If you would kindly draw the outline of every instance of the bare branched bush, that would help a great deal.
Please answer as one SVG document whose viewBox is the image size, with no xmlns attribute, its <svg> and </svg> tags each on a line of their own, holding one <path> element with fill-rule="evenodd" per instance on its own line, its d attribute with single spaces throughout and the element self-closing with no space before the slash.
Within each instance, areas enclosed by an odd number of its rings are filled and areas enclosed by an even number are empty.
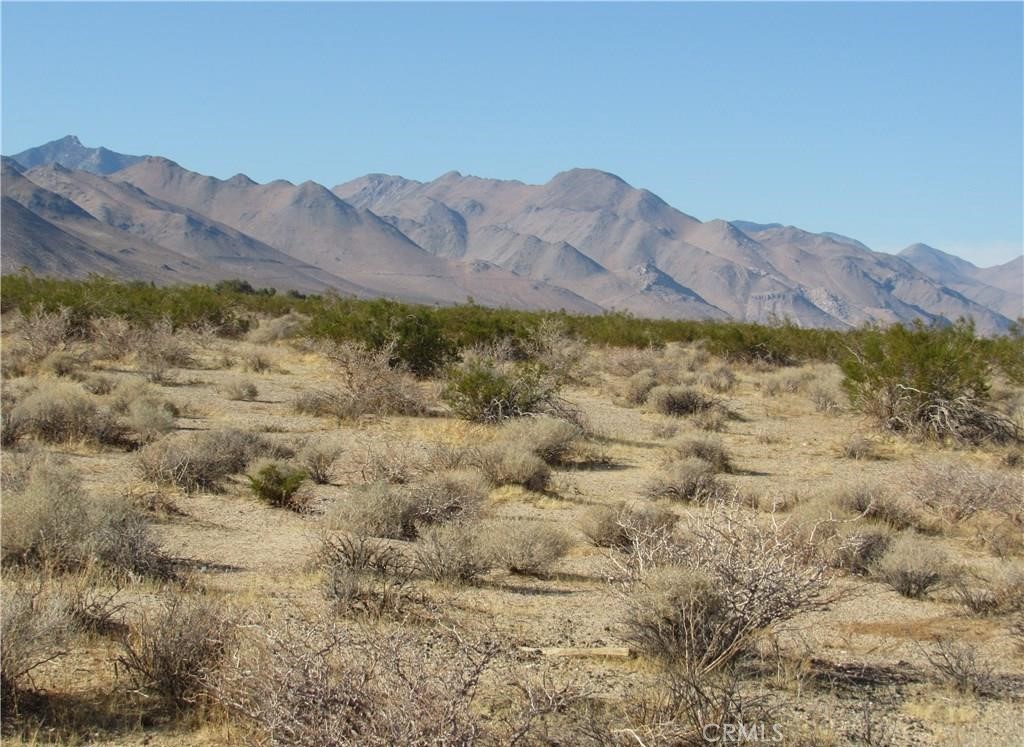
<svg viewBox="0 0 1024 747">
<path fill-rule="evenodd" d="M 222 388 L 223 395 L 232 401 L 254 401 L 258 396 L 258 387 L 251 381 L 243 379 L 239 379 L 227 383 Z"/>
<path fill-rule="evenodd" d="M 651 390 L 647 399 L 647 403 L 655 412 L 665 415 L 680 417 L 679 416 L 692 415 L 709 410 L 718 404 L 718 400 L 702 393 L 698 390 L 691 388 L 679 386 L 658 386 Z"/>
<path fill-rule="evenodd" d="M 403 487 L 380 482 L 353 487 L 347 495 L 336 501 L 328 511 L 327 520 L 329 528 L 357 535 L 398 539 L 414 539 L 418 534 L 417 522 L 418 506 L 410 492 Z"/>
<path fill-rule="evenodd" d="M 872 460 L 878 458 L 877 447 L 874 441 L 859 434 L 854 434 L 842 445 L 842 454 L 845 458 L 857 460 Z"/>
<path fill-rule="evenodd" d="M 840 400 L 841 393 L 837 390 L 821 386 L 817 386 L 811 391 L 810 398 L 815 407 L 816 411 L 824 414 L 833 415 L 841 413 L 843 409 Z"/>
<path fill-rule="evenodd" d="M 243 719 L 255 742 L 276 747 L 315 745 L 322 747 L 389 747 L 393 745 L 472 745 L 481 742 L 485 727 L 473 706 L 477 688 L 498 650 L 491 643 L 473 644 L 448 631 L 431 630 L 424 634 L 412 631 L 384 634 L 305 620 L 283 630 L 264 625 L 249 626 L 247 639 L 213 686 L 219 704 Z"/>
<path fill-rule="evenodd" d="M 89 335 L 95 356 L 103 360 L 120 360 L 128 356 L 136 347 L 136 341 L 138 337 L 138 331 L 126 318 L 113 316 L 115 317 L 100 317 L 90 320 Z"/>
<path fill-rule="evenodd" d="M 720 393 L 725 393 L 731 391 L 736 387 L 738 380 L 732 369 L 727 366 L 720 366 L 712 371 L 704 374 L 698 379 L 701 385 L 713 391 Z"/>
<path fill-rule="evenodd" d="M 99 407 L 79 386 L 63 383 L 44 383 L 22 399 L 13 407 L 8 416 L 12 428 L 19 434 L 30 435 L 47 442 L 60 443 L 78 440 L 87 440 L 103 444 L 123 444 L 125 434 L 124 429 L 107 409 Z"/>
<path fill-rule="evenodd" d="M 702 460 L 710 465 L 717 472 L 732 472 L 734 468 L 731 457 L 723 444 L 720 440 L 708 438 L 688 438 L 680 440 L 669 445 L 669 451 L 672 456 L 679 459 L 694 458 Z"/>
<path fill-rule="evenodd" d="M 357 418 L 364 415 L 420 415 L 428 411 L 426 399 L 414 376 L 401 367 L 393 366 L 394 353 L 393 346 L 386 346 L 374 352 L 357 343 L 345 342 L 330 346 L 324 353 L 339 378 L 335 388 L 323 392 L 322 396 L 332 402 L 329 413 L 341 419 Z"/>
<path fill-rule="evenodd" d="M 471 463 L 480 470 L 496 485 L 520 485 L 530 490 L 542 491 L 547 488 L 552 473 L 546 462 L 535 454 L 527 445 L 498 442 L 485 445 L 475 449 L 469 458 Z"/>
<path fill-rule="evenodd" d="M 187 492 L 219 489 L 221 481 L 230 474 L 239 473 L 254 459 L 260 456 L 286 457 L 291 455 L 258 433 L 233 430 L 224 430 L 190 434 L 172 434 L 143 448 L 137 455 L 135 465 L 142 477 L 155 482 L 173 485 Z"/>
<path fill-rule="evenodd" d="M 3 691 L 3 711 L 5 716 L 16 709 L 19 691 L 26 677 L 38 667 L 67 653 L 67 647 L 77 631 L 66 601 L 60 594 L 40 588 L 13 587 L 5 584 L 0 619 L 0 687 Z"/>
<path fill-rule="evenodd" d="M 163 383 L 169 380 L 172 368 L 183 368 L 195 365 L 195 361 L 190 344 L 180 335 L 176 334 L 170 320 L 164 319 L 138 332 L 135 341 L 135 355 L 139 369 L 154 383 Z"/>
<path fill-rule="evenodd" d="M 826 607 L 833 599 L 828 592 L 829 577 L 824 563 L 809 563 L 800 557 L 786 533 L 773 526 L 763 526 L 753 514 L 734 504 L 719 504 L 715 509 L 690 519 L 684 537 L 672 552 L 663 553 L 661 562 L 632 566 L 623 594 L 628 606 L 626 626 L 629 638 L 654 654 L 681 661 L 690 676 L 713 671 L 733 660 L 759 632 L 772 630 L 801 613 Z"/>
<path fill-rule="evenodd" d="M 728 495 L 728 487 L 716 477 L 714 465 L 702 459 L 690 457 L 683 459 L 671 461 L 659 469 L 649 480 L 646 487 L 646 495 L 652 499 L 665 499 L 692 502 L 703 504 L 719 500 Z"/>
<path fill-rule="evenodd" d="M 597 547 L 624 549 L 631 548 L 635 534 L 639 532 L 646 532 L 664 529 L 670 531 L 678 521 L 678 516 L 671 511 L 649 503 L 628 503 L 621 501 L 610 505 L 596 505 L 589 508 L 580 520 L 580 528 L 584 535 Z"/>
<path fill-rule="evenodd" d="M 410 599 L 409 585 L 416 569 L 412 561 L 404 554 L 381 539 L 359 534 L 343 533 L 336 535 L 328 535 L 323 538 L 317 557 L 317 563 L 323 575 L 323 590 L 325 598 L 330 601 L 336 613 L 351 615 L 366 615 L 377 617 L 401 613 Z"/>
<path fill-rule="evenodd" d="M 323 439 L 310 439 L 298 451 L 296 455 L 296 461 L 307 473 L 310 479 L 319 484 L 329 484 L 335 477 L 334 466 L 340 457 L 342 450 L 340 446 L 329 442 Z"/>
<path fill-rule="evenodd" d="M 64 350 L 75 334 L 72 322 L 72 315 L 70 309 L 62 308 L 54 312 L 48 312 L 39 307 L 19 317 L 13 325 L 16 351 L 30 365 L 35 365 L 54 352 Z"/>
<path fill-rule="evenodd" d="M 485 554 L 490 557 L 495 565 L 513 573 L 535 576 L 545 576 L 552 565 L 572 548 L 572 541 L 566 533 L 550 525 L 524 521 L 503 520 L 489 523 L 484 530 Z"/>
<path fill-rule="evenodd" d="M 234 626 L 223 612 L 221 603 L 199 597 L 175 595 L 161 604 L 157 609 L 146 611 L 130 631 L 121 638 L 121 652 L 117 663 L 138 690 L 155 694 L 170 704 L 182 709 L 193 705 L 205 694 L 207 681 L 213 674 L 231 646 Z"/>
<path fill-rule="evenodd" d="M 971 615 L 986 616 L 1024 612 L 1024 567 L 1018 564 L 1006 563 L 988 576 L 970 576 L 965 574 L 955 580 L 953 586 L 958 601 Z"/>
<path fill-rule="evenodd" d="M 363 482 L 385 482 L 402 485 L 410 483 L 423 471 L 426 454 L 412 442 L 389 441 L 385 442 L 370 441 L 365 444 L 364 452 L 360 455 L 359 475 Z"/>
<path fill-rule="evenodd" d="M 951 580 L 953 575 L 953 570 L 947 553 L 934 542 L 914 533 L 904 533 L 897 538 L 873 566 L 873 573 L 880 579 L 902 595 L 911 598 L 919 598 L 924 596 L 931 590 Z"/>
<path fill-rule="evenodd" d="M 947 683 L 960 692 L 983 695 L 988 693 L 993 687 L 994 666 L 980 655 L 976 647 L 971 644 L 946 637 L 937 639 L 931 646 L 922 649 L 924 656 L 940 680 Z"/>
</svg>

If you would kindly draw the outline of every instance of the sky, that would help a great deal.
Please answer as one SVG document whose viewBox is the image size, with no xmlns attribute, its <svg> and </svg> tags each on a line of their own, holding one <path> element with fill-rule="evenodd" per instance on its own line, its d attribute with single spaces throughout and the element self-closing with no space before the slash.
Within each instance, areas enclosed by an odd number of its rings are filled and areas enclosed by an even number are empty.
<svg viewBox="0 0 1024 747">
<path fill-rule="evenodd" d="M 776 222 L 853 236 L 877 250 L 893 252 L 920 241 L 988 266 L 1021 254 L 1024 233 L 1024 3 L 813 3 L 499 4 L 185 3 L 2 3 L 2 153 L 9 154 L 70 134 L 123 153 L 163 155 L 190 169 L 223 178 L 242 172 L 259 181 L 312 179 L 330 186 L 376 171 L 428 181 L 448 171 L 541 184 L 566 168 L 589 167 L 612 172 L 696 217 Z"/>
</svg>

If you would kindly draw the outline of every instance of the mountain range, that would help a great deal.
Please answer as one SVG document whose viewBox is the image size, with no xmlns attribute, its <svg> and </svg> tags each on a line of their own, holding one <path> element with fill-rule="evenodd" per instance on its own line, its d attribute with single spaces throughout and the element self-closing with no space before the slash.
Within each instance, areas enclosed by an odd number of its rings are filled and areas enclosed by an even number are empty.
<svg viewBox="0 0 1024 747">
<path fill-rule="evenodd" d="M 854 239 L 832 233 L 814 233 L 775 223 L 714 220 L 703 222 L 611 174 L 593 169 L 571 169 L 540 185 L 448 173 L 428 183 L 385 174 L 370 174 L 329 188 L 311 181 L 258 183 L 241 174 L 224 180 L 192 172 L 163 157 L 125 155 L 103 148 L 87 148 L 73 135 L 2 159 L 2 273 L 27 269 L 40 274 L 80 278 L 91 273 L 166 283 L 242 278 L 257 286 L 446 304 L 465 302 L 524 309 L 563 309 L 581 314 L 620 310 L 647 317 L 765 321 L 784 317 L 804 326 L 842 328 L 867 322 L 938 321 L 972 317 L 981 333 L 1000 333 L 1024 313 L 1024 261 L 1021 257 L 997 267 L 984 268 L 920 243 L 893 255 L 873 251 Z"/>
</svg>

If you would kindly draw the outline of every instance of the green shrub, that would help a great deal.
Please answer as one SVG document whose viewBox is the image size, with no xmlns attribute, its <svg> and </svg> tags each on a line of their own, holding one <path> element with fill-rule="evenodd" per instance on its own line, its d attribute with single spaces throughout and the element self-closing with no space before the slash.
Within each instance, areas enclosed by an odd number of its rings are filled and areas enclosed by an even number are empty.
<svg viewBox="0 0 1024 747">
<path fill-rule="evenodd" d="M 292 467 L 283 462 L 274 460 L 264 460 L 256 464 L 252 474 L 248 475 L 250 486 L 255 496 L 272 506 L 296 509 L 302 508 L 295 500 L 298 490 L 307 477 L 307 473 L 303 469 Z"/>
<path fill-rule="evenodd" d="M 1019 440 L 1020 434 L 1016 424 L 988 408 L 992 361 L 986 356 L 971 324 L 962 322 L 945 328 L 927 327 L 919 322 L 911 326 L 894 325 L 885 329 L 870 329 L 863 332 L 851 352 L 840 364 L 845 377 L 843 384 L 854 407 L 878 420 L 884 427 L 895 432 L 914 434 L 941 440 L 947 439 L 974 444 L 991 441 L 1001 443 Z"/>
<path fill-rule="evenodd" d="M 485 361 L 469 361 L 449 369 L 442 398 L 457 416 L 478 422 L 495 422 L 531 414 L 550 413 L 557 410 L 558 383 L 538 363 L 526 362 L 504 363 Z"/>
</svg>

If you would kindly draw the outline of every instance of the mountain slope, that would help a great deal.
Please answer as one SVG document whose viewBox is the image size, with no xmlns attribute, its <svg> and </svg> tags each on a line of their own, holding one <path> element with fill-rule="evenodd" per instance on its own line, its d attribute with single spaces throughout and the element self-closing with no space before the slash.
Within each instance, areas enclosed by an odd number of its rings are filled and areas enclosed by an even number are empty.
<svg viewBox="0 0 1024 747">
<path fill-rule="evenodd" d="M 42 165 L 55 163 L 67 168 L 81 170 L 104 175 L 112 173 L 140 161 L 143 157 L 117 153 L 103 147 L 91 148 L 84 147 L 76 136 L 68 135 L 63 138 L 14 154 L 11 158 L 27 169 Z"/>
<path fill-rule="evenodd" d="M 486 263 L 456 263 L 423 250 L 398 229 L 368 210 L 353 207 L 314 181 L 297 185 L 281 180 L 259 185 L 241 174 L 225 181 L 191 172 L 164 158 L 148 158 L 112 176 L 113 181 L 127 183 L 151 196 L 175 204 L 232 227 L 302 261 L 377 292 L 423 302 L 457 303 L 471 296 L 482 303 L 523 308 L 563 308 L 584 313 L 597 313 L 601 308 L 564 289 L 509 273 Z"/>
<path fill-rule="evenodd" d="M 1014 319 L 1024 316 L 1024 258 L 1019 257 L 1002 265 L 990 268 L 980 268 L 965 260 L 924 244 L 919 243 L 909 246 L 897 255 L 937 282 L 984 306 L 998 311 L 1005 316 Z"/>
</svg>

